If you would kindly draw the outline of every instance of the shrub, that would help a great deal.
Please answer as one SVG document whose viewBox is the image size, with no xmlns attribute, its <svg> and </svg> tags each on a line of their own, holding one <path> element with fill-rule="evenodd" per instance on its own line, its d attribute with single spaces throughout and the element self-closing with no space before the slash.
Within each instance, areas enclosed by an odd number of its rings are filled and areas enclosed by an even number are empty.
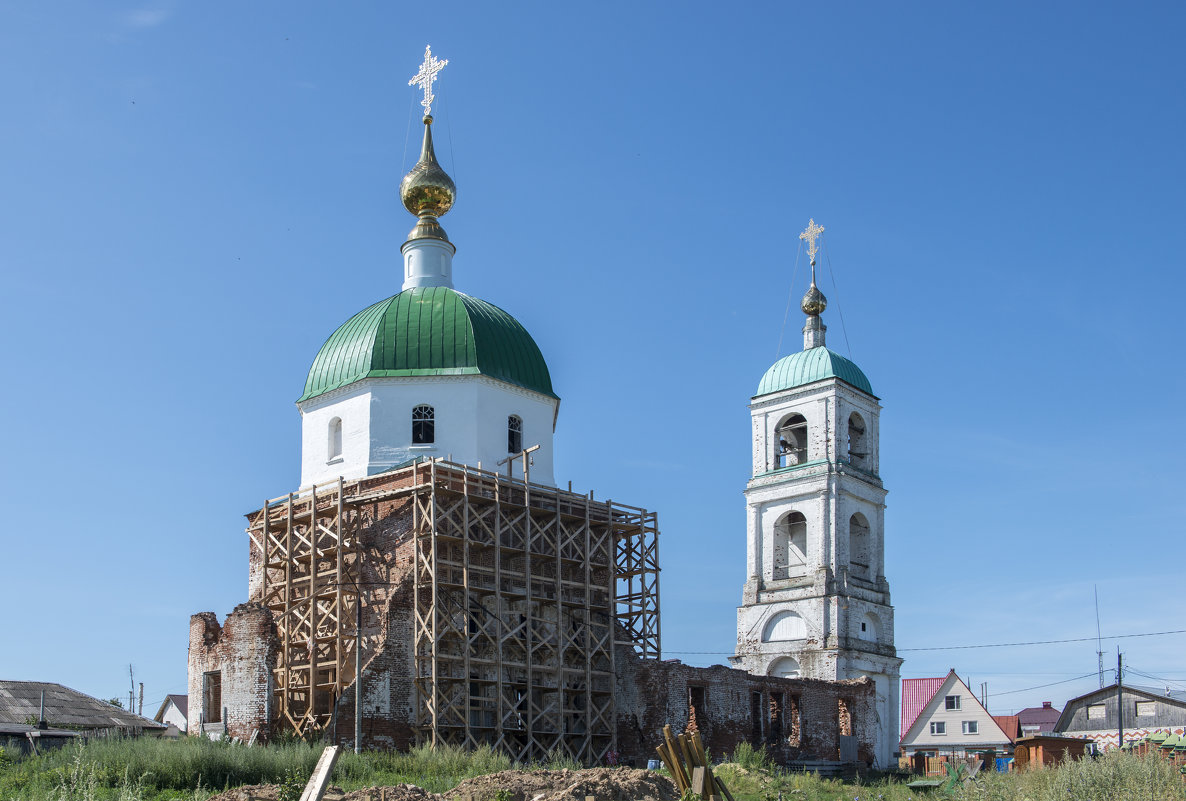
<svg viewBox="0 0 1186 801">
<path fill-rule="evenodd" d="M 756 749 L 748 742 L 742 742 L 736 746 L 729 760 L 748 770 L 769 770 L 773 764 L 763 745 Z"/>
</svg>

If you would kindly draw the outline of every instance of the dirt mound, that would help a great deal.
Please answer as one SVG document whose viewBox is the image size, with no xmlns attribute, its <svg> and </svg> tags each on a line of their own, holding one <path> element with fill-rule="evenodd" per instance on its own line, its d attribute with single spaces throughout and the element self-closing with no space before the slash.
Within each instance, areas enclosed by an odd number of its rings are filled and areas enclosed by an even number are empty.
<svg viewBox="0 0 1186 801">
<path fill-rule="evenodd" d="M 401 785 L 397 787 L 379 788 L 371 788 L 355 791 L 348 794 L 338 787 L 330 786 L 323 797 L 323 801 L 439 801 L 439 797 L 413 785 Z M 208 801 L 275 801 L 279 798 L 280 786 L 273 784 L 265 785 L 247 785 L 225 791 L 212 797 Z M 380 795 L 379 790 L 386 790 L 388 795 Z M 404 788 L 410 788 L 412 793 L 407 792 Z"/>
<path fill-rule="evenodd" d="M 323 798 L 327 801 L 491 801 L 502 791 L 508 792 L 510 801 L 583 801 L 589 795 L 600 801 L 677 801 L 678 797 L 675 786 L 669 779 L 651 771 L 626 768 L 594 768 L 576 771 L 572 770 L 511 770 L 466 780 L 445 795 L 433 794 L 413 784 L 366 788 L 345 793 L 339 788 L 330 786 Z M 212 797 L 209 801 L 278 801 L 279 785 L 249 785 L 229 790 Z"/>
<path fill-rule="evenodd" d="M 394 786 L 367 788 L 356 790 L 342 796 L 342 801 L 443 801 L 443 796 L 429 792 L 418 786 L 411 784 L 402 784 Z M 329 801 L 331 795 L 327 792 L 325 799 Z"/>
<path fill-rule="evenodd" d="M 246 785 L 227 790 L 210 798 L 209 801 L 276 801 L 279 794 L 279 785 Z"/>
<path fill-rule="evenodd" d="M 500 790 L 509 792 L 511 801 L 583 801 L 589 795 L 600 801 L 677 801 L 678 794 L 674 785 L 669 779 L 651 771 L 626 768 L 593 768 L 582 770 L 537 770 L 531 771 L 511 770 L 466 780 L 444 796 L 451 801 L 459 801 L 468 797 L 476 801 L 492 801 Z"/>
</svg>

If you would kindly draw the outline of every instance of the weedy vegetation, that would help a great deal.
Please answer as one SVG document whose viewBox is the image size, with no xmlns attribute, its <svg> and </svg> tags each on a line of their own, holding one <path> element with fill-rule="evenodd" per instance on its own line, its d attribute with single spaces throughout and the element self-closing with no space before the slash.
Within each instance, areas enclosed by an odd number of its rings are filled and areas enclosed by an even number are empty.
<svg viewBox="0 0 1186 801">
<path fill-rule="evenodd" d="M 96 739 L 37 756 L 15 757 L 12 749 L 0 749 L 0 801 L 205 801 L 213 794 L 245 784 L 278 784 L 283 798 L 297 798 L 320 755 L 321 747 L 296 740 L 254 747 L 187 737 L 177 741 L 142 738 L 138 739 Z M 891 776 L 847 782 L 782 771 L 774 765 L 764 749 L 742 745 L 715 771 L 727 784 L 737 801 L 977 801 L 1186 801 L 1186 791 L 1179 769 L 1156 757 L 1111 751 L 1099 759 L 1068 762 L 1052 769 L 1010 774 L 985 773 L 950 794 L 919 794 L 908 788 L 900 777 Z M 516 765 L 506 756 L 485 748 L 470 752 L 451 747 L 419 747 L 407 752 L 342 753 L 331 782 L 346 789 L 412 783 L 434 792 L 446 792 L 465 779 L 514 768 L 579 768 L 570 758 L 555 755 L 540 765 Z"/>
</svg>

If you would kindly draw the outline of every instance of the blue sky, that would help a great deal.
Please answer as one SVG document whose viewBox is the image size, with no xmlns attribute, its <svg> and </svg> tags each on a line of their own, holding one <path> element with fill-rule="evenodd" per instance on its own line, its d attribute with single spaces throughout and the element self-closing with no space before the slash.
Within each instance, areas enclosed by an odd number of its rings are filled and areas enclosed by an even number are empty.
<svg viewBox="0 0 1186 801">
<path fill-rule="evenodd" d="M 1186 169 L 1180 3 L 868 3 L 329 4 L 294 2 L 7 3 L 0 7 L 0 83 L 8 122 L 0 128 L 0 257 L 5 355 L 2 563 L 7 613 L 0 616 L 0 678 L 55 680 L 100 696 L 126 695 L 128 662 L 146 686 L 146 711 L 184 687 L 189 614 L 229 611 L 246 596 L 244 513 L 296 486 L 299 470 L 298 398 L 312 355 L 340 322 L 400 288 L 399 246 L 412 223 L 395 190 L 416 156 L 419 108 L 410 79 L 428 42 L 449 64 L 437 86 L 437 153 L 460 187 L 449 218 L 457 287 L 511 311 L 541 344 L 562 402 L 556 437 L 557 480 L 660 513 L 665 655 L 710 665 L 731 652 L 744 569 L 749 398 L 766 367 L 801 344 L 801 314 L 786 302 L 806 289 L 797 235 L 811 216 L 827 228 L 821 272 L 830 345 L 862 366 L 883 402 L 881 464 L 888 490 L 887 563 L 905 677 L 942 675 L 953 666 L 1002 713 L 1091 690 L 1096 643 L 943 651 L 909 649 L 1095 636 L 1094 587 L 1104 636 L 1178 630 L 1184 518 L 1181 329 Z M 1119 642 L 1134 669 L 1186 686 L 1185 634 L 1104 641 L 1109 666 Z"/>
</svg>

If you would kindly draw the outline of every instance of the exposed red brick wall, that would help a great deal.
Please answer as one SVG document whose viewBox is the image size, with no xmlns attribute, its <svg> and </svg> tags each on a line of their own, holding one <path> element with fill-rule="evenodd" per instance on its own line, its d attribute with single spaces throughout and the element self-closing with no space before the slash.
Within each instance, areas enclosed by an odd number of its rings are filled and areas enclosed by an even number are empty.
<svg viewBox="0 0 1186 801">
<path fill-rule="evenodd" d="M 188 659 L 191 732 L 199 732 L 198 721 L 203 711 L 203 676 L 208 671 L 221 671 L 221 705 L 226 709 L 225 726 L 227 736 L 248 740 L 256 729 L 264 739 L 270 735 L 269 719 L 272 678 L 278 644 L 276 629 L 270 611 L 258 604 L 247 603 L 237 606 L 220 627 L 215 613 L 207 612 L 191 615 L 189 655 Z"/>
<path fill-rule="evenodd" d="M 653 758 L 666 723 L 679 733 L 690 726 L 689 687 L 703 688 L 704 705 L 695 711 L 695 722 L 707 749 L 716 757 L 728 755 L 742 742 L 765 746 L 777 760 L 837 760 L 840 701 L 844 698 L 850 721 L 858 724 L 854 731 L 862 761 L 871 762 L 875 744 L 873 727 L 874 685 L 870 678 L 835 682 L 758 676 L 724 666 L 702 668 L 685 665 L 678 661 L 641 660 L 623 647 L 616 654 L 618 674 L 617 687 L 618 740 L 623 759 L 639 764 Z M 763 693 L 762 742 L 754 742 L 753 692 Z M 770 720 L 777 708 L 770 703 L 771 696 L 782 695 L 781 720 Z M 772 723 L 780 724 L 781 732 L 774 743 L 768 740 Z M 792 717 L 788 722 L 785 712 L 789 707 Z"/>
</svg>

